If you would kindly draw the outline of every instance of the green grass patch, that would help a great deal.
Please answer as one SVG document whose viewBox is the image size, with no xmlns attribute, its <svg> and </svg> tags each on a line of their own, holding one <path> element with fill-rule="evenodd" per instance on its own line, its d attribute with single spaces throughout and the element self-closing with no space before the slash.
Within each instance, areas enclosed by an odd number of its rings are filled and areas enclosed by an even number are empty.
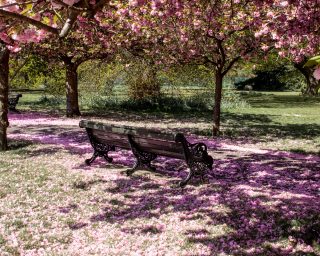
<svg viewBox="0 0 320 256">
<path fill-rule="evenodd" d="M 303 153 L 320 153 L 320 117 L 319 113 L 320 105 L 320 97 L 310 97 L 302 96 L 295 92 L 264 92 L 256 93 L 254 92 L 242 94 L 242 97 L 250 104 L 251 108 L 233 109 L 229 109 L 223 113 L 223 121 L 224 133 L 229 136 L 236 137 L 242 137 L 251 138 L 256 141 L 261 142 L 262 146 L 270 148 L 286 150 Z"/>
</svg>

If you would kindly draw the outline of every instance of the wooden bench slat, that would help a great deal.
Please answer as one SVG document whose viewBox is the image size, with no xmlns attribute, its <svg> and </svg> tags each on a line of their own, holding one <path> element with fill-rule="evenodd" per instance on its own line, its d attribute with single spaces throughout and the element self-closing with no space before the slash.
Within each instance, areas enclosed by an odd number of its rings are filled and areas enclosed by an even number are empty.
<svg viewBox="0 0 320 256">
<path fill-rule="evenodd" d="M 180 153 L 176 152 L 171 152 L 164 150 L 152 148 L 151 150 L 151 148 L 147 148 L 142 146 L 141 149 L 142 150 L 144 150 L 148 152 L 163 156 L 173 158 L 181 159 L 185 159 L 184 155 Z"/>
<path fill-rule="evenodd" d="M 134 141 L 139 144 L 142 144 L 146 145 L 150 144 L 150 146 L 160 147 L 162 148 L 164 147 L 175 152 L 183 152 L 182 145 L 172 141 L 168 141 L 157 139 L 141 137 L 141 135 L 139 136 L 133 136 Z M 106 141 L 110 141 L 111 142 L 115 140 L 123 140 L 127 141 L 128 139 L 128 135 L 124 134 L 113 134 L 111 133 L 107 134 L 103 131 L 97 130 L 92 130 L 92 134 L 98 139 L 102 138 Z"/>
<path fill-rule="evenodd" d="M 132 135 L 138 136 L 140 135 L 147 138 L 156 138 L 162 140 L 170 141 L 174 141 L 175 137 L 174 134 L 169 133 L 165 133 L 161 131 L 146 129 L 148 128 L 137 128 L 129 126 L 123 126 L 111 125 L 99 122 L 90 121 L 86 120 L 81 120 L 79 124 L 80 128 L 89 128 L 97 130 L 105 131 L 105 132 L 121 134 Z"/>
<path fill-rule="evenodd" d="M 164 149 L 169 151 L 183 153 L 183 150 L 182 145 L 174 142 L 169 142 L 158 140 L 149 139 L 138 137 L 133 137 L 133 139 L 138 145 L 142 145 L 145 147 L 151 148 L 155 148 Z"/>
<path fill-rule="evenodd" d="M 131 149 L 130 144 L 126 141 L 121 140 L 117 139 L 110 140 L 106 138 L 100 138 L 96 140 L 98 141 L 96 142 L 99 142 L 113 146 L 125 149 Z"/>
<path fill-rule="evenodd" d="M 183 149 L 181 145 L 174 142 L 153 139 L 149 139 L 138 137 L 133 137 L 133 139 L 140 147 L 143 150 L 161 155 L 172 157 L 179 157 L 179 159 L 183 159 L 184 157 Z M 127 135 L 113 134 L 106 134 L 105 132 L 97 130 L 92 130 L 92 133 L 95 137 L 96 141 L 108 144 L 127 149 L 131 148 L 129 143 L 127 139 Z"/>
<path fill-rule="evenodd" d="M 130 149 L 130 144 L 129 144 L 127 135 L 119 134 L 113 134 L 111 133 L 107 134 L 104 132 L 100 130 L 92 130 L 92 133 L 97 142 L 102 141 L 110 145 L 114 145 L 114 146 L 123 148 L 128 149 Z"/>
</svg>

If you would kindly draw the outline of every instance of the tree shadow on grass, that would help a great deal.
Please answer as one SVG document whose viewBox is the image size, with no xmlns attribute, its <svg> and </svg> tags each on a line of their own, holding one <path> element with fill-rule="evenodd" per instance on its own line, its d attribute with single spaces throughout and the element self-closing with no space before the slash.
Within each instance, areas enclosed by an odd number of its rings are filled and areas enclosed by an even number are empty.
<svg viewBox="0 0 320 256">
<path fill-rule="evenodd" d="M 310 139 L 319 136 L 320 132 L 320 125 L 316 123 L 310 124 L 288 124 L 284 125 L 273 121 L 269 115 L 265 115 L 261 114 L 257 115 L 251 114 L 241 114 L 225 113 L 223 118 L 228 121 L 228 125 L 224 133 L 226 136 L 230 136 L 234 138 L 247 138 L 253 141 L 266 140 L 278 140 L 279 138 L 296 139 Z"/>
<path fill-rule="evenodd" d="M 308 140 L 319 136 L 320 132 L 320 124 L 290 124 L 284 125 L 273 121 L 271 115 L 259 114 L 236 114 L 227 112 L 222 114 L 222 122 L 224 126 L 222 138 L 217 138 L 217 140 L 229 141 L 231 143 L 251 143 L 276 141 L 280 138 L 285 139 L 303 139 Z M 75 126 L 69 126 L 67 127 L 59 125 L 60 120 L 57 116 L 50 120 L 50 115 L 30 113 L 25 113 L 22 115 L 13 115 L 9 118 L 16 121 L 26 121 L 27 125 L 20 127 L 14 127 L 10 128 L 10 134 L 17 137 L 20 134 L 27 133 L 31 135 L 35 135 L 35 140 L 47 142 L 55 140 L 65 147 L 72 143 L 69 138 L 75 137 L 72 140 L 80 144 L 87 140 L 84 130 L 81 130 Z M 159 125 L 168 124 L 170 128 L 163 128 L 168 132 L 174 133 L 181 132 L 187 135 L 194 134 L 211 136 L 211 129 L 208 129 L 208 124 L 212 124 L 212 118 L 210 114 L 172 116 L 160 116 L 145 114 L 140 114 L 116 112 L 111 112 L 106 118 L 104 122 L 110 121 L 119 123 L 124 122 L 131 122 L 133 126 L 136 125 L 141 126 L 141 124 L 151 123 L 155 126 Z M 40 125 L 32 124 L 32 120 L 36 120 L 43 118 L 45 123 Z M 48 124 L 53 120 L 53 124 Z M 88 115 L 89 119 L 93 116 Z M 196 125 L 188 126 L 195 123 Z"/>
<path fill-rule="evenodd" d="M 9 150 L 17 150 L 25 148 L 33 144 L 31 141 L 23 140 L 11 140 L 8 142 L 8 146 Z"/>
<path fill-rule="evenodd" d="M 27 141 L 30 143 L 38 143 L 46 145 L 52 145 L 56 146 L 61 147 L 66 150 L 71 154 L 76 154 L 76 155 L 88 153 L 90 152 L 90 147 L 88 142 L 87 135 L 83 132 L 76 128 L 64 128 L 57 126 L 39 126 L 27 125 L 22 129 L 26 132 L 21 132 L 21 129 L 18 128 L 10 129 L 9 133 L 9 137 L 16 141 L 23 141 L 23 143 Z M 52 154 L 56 153 L 56 151 L 52 150 Z M 39 154 L 41 154 L 41 150 L 39 150 Z"/>
<path fill-rule="evenodd" d="M 296 154 L 282 152 L 254 153 L 246 153 L 242 155 L 237 152 L 220 150 L 220 152 L 214 152 L 215 157 L 214 170 L 208 174 L 209 183 L 203 184 L 194 179 L 184 190 L 171 185 L 186 175 L 186 165 L 181 161 L 172 159 L 160 158 L 154 162 L 159 172 L 165 177 L 161 180 L 154 173 L 146 177 L 138 171 L 131 177 L 123 176 L 106 182 L 106 191 L 122 198 L 122 200 L 104 199 L 99 212 L 93 214 L 88 221 L 93 223 L 99 221 L 121 223 L 125 223 L 129 220 L 150 219 L 175 214 L 183 221 L 202 221 L 198 230 L 186 228 L 184 234 L 190 244 L 201 244 L 207 246 L 211 251 L 211 255 L 221 252 L 239 255 L 295 255 L 290 248 L 282 247 L 278 249 L 269 244 L 291 236 L 293 240 L 293 245 L 307 245 L 317 243 L 318 239 L 317 234 L 320 213 L 319 204 L 320 196 L 319 157 L 303 156 Z M 53 127 L 35 127 L 31 126 L 22 128 L 30 130 L 25 139 L 31 140 L 45 144 L 60 146 L 72 154 L 79 156 L 92 152 L 86 134 L 78 129 L 63 129 L 59 126 Z M 134 160 L 130 151 L 122 151 L 110 153 L 114 158 L 114 163 L 132 166 Z M 219 148 L 219 141 L 210 140 L 208 146 L 214 150 Z M 214 230 L 218 226 L 228 227 L 226 232 L 216 235 Z M 76 230 L 85 226 L 81 224 L 69 227 Z M 143 227 L 138 227 L 134 232 L 143 233 Z M 17 137 L 22 133 L 16 132 Z M 51 136 L 46 136 L 49 131 Z"/>
<path fill-rule="evenodd" d="M 319 241 L 320 206 L 318 203 L 320 199 L 320 174 L 319 157 L 305 157 L 290 153 L 282 154 L 267 153 L 269 154 L 252 154 L 231 158 L 217 160 L 213 172 L 209 173 L 210 183 L 198 186 L 189 185 L 184 189 L 170 187 L 171 180 L 160 184 L 153 180 L 159 186 L 152 186 L 145 191 L 145 184 L 150 184 L 150 179 L 138 176 L 134 178 L 120 178 L 113 181 L 115 187 L 107 188 L 108 192 L 121 196 L 125 194 L 125 199 L 115 208 L 108 206 L 102 207 L 100 213 L 92 215 L 90 222 L 96 222 L 125 223 L 130 220 L 159 218 L 163 216 L 177 214 L 181 221 L 203 221 L 198 229 L 186 229 L 183 235 L 187 237 L 187 243 L 194 244 L 201 244 L 210 249 L 212 255 L 223 253 L 238 255 L 306 255 L 307 246 L 315 246 Z M 274 245 L 289 237 L 292 242 L 282 246 Z M 226 231 L 221 234 L 215 232 L 216 227 L 225 227 Z M 310 255 L 316 255 L 310 251 Z"/>
<path fill-rule="evenodd" d="M 222 115 L 223 136 L 233 138 L 234 140 L 256 142 L 276 140 L 280 137 L 282 138 L 295 139 L 309 139 L 320 135 L 320 125 L 315 123 L 313 124 L 288 124 L 284 125 L 274 121 L 270 115 L 264 114 L 245 114 L 225 112 Z M 120 122 L 122 121 L 129 122 L 150 122 L 162 124 L 172 124 L 179 121 L 182 125 L 176 128 L 171 128 L 167 131 L 176 132 L 182 132 L 187 134 L 192 133 L 200 135 L 211 136 L 212 130 L 203 124 L 212 124 L 212 112 L 170 114 L 144 113 L 124 113 L 120 111 L 116 111 L 107 116 L 103 115 L 100 117 L 104 117 L 108 120 Z M 183 127 L 183 123 L 190 123 L 199 124 L 198 127 Z M 286 103 L 279 98 L 279 105 Z M 302 100 L 301 105 L 306 103 Z M 89 119 L 91 116 L 89 113 L 88 115 Z M 294 100 L 297 96 L 293 96 Z"/>
<path fill-rule="evenodd" d="M 251 105 L 252 105 L 256 108 L 275 108 L 279 109 L 284 108 L 289 108 L 304 107 L 309 106 L 313 107 L 315 104 L 320 103 L 320 97 L 309 96 L 293 95 L 287 95 L 265 94 L 257 92 L 258 93 L 254 92 L 254 94 L 243 94 L 244 98 L 248 98 L 249 101 Z"/>
</svg>

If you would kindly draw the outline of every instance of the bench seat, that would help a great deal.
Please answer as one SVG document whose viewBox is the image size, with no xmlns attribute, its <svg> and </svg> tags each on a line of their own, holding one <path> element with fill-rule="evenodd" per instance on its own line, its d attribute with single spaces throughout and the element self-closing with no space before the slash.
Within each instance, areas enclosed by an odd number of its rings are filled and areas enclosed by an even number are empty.
<svg viewBox="0 0 320 256">
<path fill-rule="evenodd" d="M 115 150 L 116 147 L 128 150 L 131 150 L 136 158 L 136 162 L 133 168 L 126 171 L 129 176 L 135 171 L 142 168 L 146 168 L 152 170 L 156 170 L 150 163 L 158 156 L 162 156 L 185 160 L 190 170 L 187 178 L 180 182 L 181 187 L 185 186 L 193 176 L 199 176 L 203 177 L 208 169 L 212 169 L 213 160 L 211 156 L 208 155 L 206 145 L 203 143 L 198 143 L 192 144 L 188 142 L 182 133 L 173 134 L 164 132 L 160 130 L 143 128 L 137 128 L 129 126 L 111 125 L 93 121 L 81 120 L 79 126 L 86 129 L 90 142 L 94 150 L 93 156 L 85 161 L 89 165 L 99 156 L 104 157 L 107 162 L 112 162 L 112 158 L 108 157 L 108 152 Z"/>
</svg>

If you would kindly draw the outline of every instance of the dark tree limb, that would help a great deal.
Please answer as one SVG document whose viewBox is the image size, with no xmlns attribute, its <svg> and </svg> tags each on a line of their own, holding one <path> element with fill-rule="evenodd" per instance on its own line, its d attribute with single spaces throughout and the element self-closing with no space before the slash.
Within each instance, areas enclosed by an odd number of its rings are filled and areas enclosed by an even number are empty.
<svg viewBox="0 0 320 256">
<path fill-rule="evenodd" d="M 35 26 L 36 27 L 40 29 L 43 29 L 49 32 L 54 34 L 58 34 L 58 30 L 41 22 L 28 17 L 20 14 L 18 13 L 11 12 L 1 9 L 0 10 L 0 15 L 3 16 L 19 20 Z"/>
</svg>

